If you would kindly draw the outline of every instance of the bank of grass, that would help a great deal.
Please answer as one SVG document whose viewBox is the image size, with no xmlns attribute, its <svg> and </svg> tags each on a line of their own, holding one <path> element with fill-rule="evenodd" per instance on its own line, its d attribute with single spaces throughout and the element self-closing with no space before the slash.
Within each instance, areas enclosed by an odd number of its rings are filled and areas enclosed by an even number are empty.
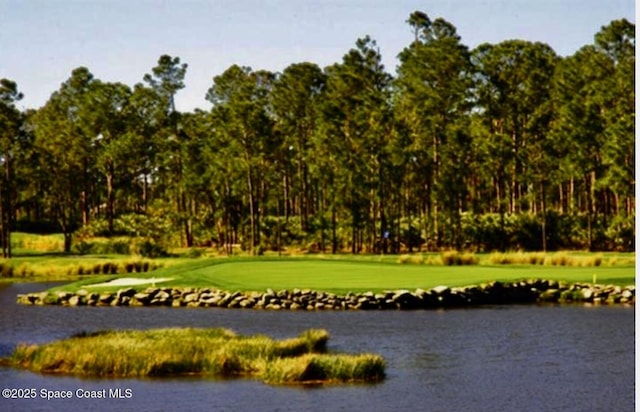
<svg viewBox="0 0 640 412">
<path fill-rule="evenodd" d="M 477 254 L 469 252 L 446 251 L 439 254 L 405 254 L 398 257 L 397 262 L 403 264 L 417 264 L 459 266 L 488 265 L 536 265 L 582 267 L 617 266 L 624 266 L 635 265 L 635 253 L 599 253 L 558 251 L 560 252 L 495 252 L 487 254 Z"/>
<path fill-rule="evenodd" d="M 429 289 L 440 285 L 465 286 L 495 281 L 508 282 L 532 278 L 563 281 L 571 283 L 580 282 L 591 283 L 595 277 L 598 283 L 624 286 L 635 283 L 635 267 L 631 265 L 609 266 L 576 266 L 483 264 L 471 266 L 455 266 L 408 264 L 403 265 L 392 261 L 381 261 L 361 259 L 352 260 L 344 259 L 294 258 L 233 258 L 213 259 L 207 258 L 184 260 L 169 267 L 164 267 L 153 272 L 135 275 L 140 278 L 170 278 L 172 280 L 155 285 L 165 287 L 212 287 L 230 291 L 263 291 L 269 288 L 276 290 L 308 289 L 346 295 L 348 291 L 358 292 L 406 289 L 413 290 L 418 288 Z M 51 291 L 63 290 L 72 292 L 85 288 L 97 291 L 116 291 L 123 286 L 90 287 L 92 283 L 104 282 L 118 277 L 112 276 L 98 276 L 55 288 Z"/>
<path fill-rule="evenodd" d="M 377 381 L 384 378 L 385 361 L 378 355 L 367 354 L 361 355 L 327 354 L 328 331 L 322 330 L 308 330 L 297 337 L 278 341 L 262 335 L 250 336 L 240 336 L 227 329 L 170 328 L 141 331 L 105 331 L 78 335 L 71 338 L 41 345 L 19 345 L 5 363 L 37 372 L 85 376 L 130 378 L 193 375 L 217 377 L 245 376 L 258 378 L 270 383 L 280 384 L 284 383 Z"/>
<path fill-rule="evenodd" d="M 59 253 L 64 251 L 64 238 L 63 234 L 56 234 L 42 235 L 18 232 L 13 232 L 11 235 L 11 241 L 12 251 L 17 254 L 24 255 L 35 255 L 45 253 Z"/>
<path fill-rule="evenodd" d="M 62 255 L 52 255 L 50 256 L 34 256 L 18 257 L 10 259 L 0 259 L 0 280 L 76 280 L 87 275 L 109 275 L 151 272 L 168 263 L 176 263 L 176 261 L 155 260 L 129 256 L 84 256 Z"/>
</svg>

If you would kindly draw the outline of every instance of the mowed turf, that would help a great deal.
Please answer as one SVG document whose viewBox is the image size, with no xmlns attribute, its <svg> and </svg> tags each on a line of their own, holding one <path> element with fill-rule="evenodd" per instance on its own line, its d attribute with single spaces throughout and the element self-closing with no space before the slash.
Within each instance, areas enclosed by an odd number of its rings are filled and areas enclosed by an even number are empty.
<svg viewBox="0 0 640 412">
<path fill-rule="evenodd" d="M 440 266 L 337 260 L 306 259 L 294 259 L 280 260 L 235 260 L 201 259 L 157 270 L 151 273 L 135 274 L 141 278 L 173 278 L 168 282 L 159 283 L 155 286 L 212 287 L 230 291 L 263 291 L 268 288 L 276 290 L 297 288 L 338 293 L 405 289 L 430 288 L 440 285 L 457 286 L 473 285 L 493 281 L 511 281 L 534 278 L 575 282 L 592 282 L 594 273 L 599 283 L 626 285 L 635 283 L 635 268 L 631 266 L 597 267 L 576 267 L 517 265 L 491 266 L 480 265 L 468 266 Z M 115 278 L 101 276 L 55 289 L 73 290 L 90 284 Z M 110 287 L 115 290 L 121 287 Z"/>
</svg>

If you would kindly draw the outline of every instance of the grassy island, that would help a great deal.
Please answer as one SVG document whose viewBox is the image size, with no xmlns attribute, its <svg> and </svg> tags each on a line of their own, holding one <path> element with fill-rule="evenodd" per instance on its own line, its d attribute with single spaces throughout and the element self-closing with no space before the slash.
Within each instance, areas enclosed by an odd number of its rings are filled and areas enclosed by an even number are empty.
<svg viewBox="0 0 640 412">
<path fill-rule="evenodd" d="M 108 377 L 154 377 L 190 375 L 214 377 L 250 377 L 260 379 L 272 384 L 342 382 L 375 382 L 384 378 L 385 363 L 382 357 L 372 354 L 349 355 L 328 353 L 326 347 L 329 336 L 326 330 L 309 330 L 292 339 L 275 340 L 263 335 L 241 336 L 227 329 L 168 328 L 147 330 L 104 331 L 79 334 L 70 338 L 41 345 L 19 345 L 4 363 L 42 373 L 67 374 L 83 376 Z"/>
</svg>

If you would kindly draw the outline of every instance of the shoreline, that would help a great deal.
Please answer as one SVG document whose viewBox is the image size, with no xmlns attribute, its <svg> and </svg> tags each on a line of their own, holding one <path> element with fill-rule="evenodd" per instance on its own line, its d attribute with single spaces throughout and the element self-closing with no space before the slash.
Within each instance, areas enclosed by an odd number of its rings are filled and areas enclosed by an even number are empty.
<svg viewBox="0 0 640 412">
<path fill-rule="evenodd" d="M 297 289 L 276 291 L 268 289 L 264 292 L 233 292 L 212 288 L 170 287 L 153 286 L 140 289 L 125 287 L 115 292 L 92 292 L 83 288 L 74 293 L 61 291 L 21 294 L 17 296 L 17 304 L 33 305 L 91 306 L 172 307 L 208 307 L 277 310 L 416 310 L 508 304 L 555 303 L 622 304 L 635 305 L 635 285 L 623 286 L 561 282 L 550 280 L 533 279 L 513 282 L 495 282 L 463 287 L 438 286 L 427 290 L 422 289 L 386 291 L 381 293 L 365 292 L 340 295 L 318 291 Z"/>
</svg>

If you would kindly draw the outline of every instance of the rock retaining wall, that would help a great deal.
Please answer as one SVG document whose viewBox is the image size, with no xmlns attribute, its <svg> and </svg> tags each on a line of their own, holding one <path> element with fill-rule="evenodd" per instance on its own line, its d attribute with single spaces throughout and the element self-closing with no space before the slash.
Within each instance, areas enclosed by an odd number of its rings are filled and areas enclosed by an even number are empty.
<svg viewBox="0 0 640 412">
<path fill-rule="evenodd" d="M 274 310 L 367 310 L 400 309 L 404 310 L 503 304 L 516 304 L 542 302 L 556 303 L 581 302 L 596 304 L 635 304 L 635 286 L 620 287 L 611 285 L 573 284 L 543 280 L 528 280 L 512 283 L 493 282 L 477 286 L 461 287 L 440 286 L 427 290 L 418 289 L 414 291 L 401 290 L 378 293 L 369 292 L 359 293 L 350 292 L 344 295 L 299 289 L 276 291 L 269 289 L 265 292 L 231 292 L 210 288 L 190 288 L 150 287 L 143 290 L 124 288 L 114 292 L 95 292 L 80 290 L 75 293 L 65 292 L 50 293 L 46 292 L 18 295 L 18 303 L 31 305 L 102 306 L 152 306 L 197 307 L 246 308 Z"/>
</svg>

